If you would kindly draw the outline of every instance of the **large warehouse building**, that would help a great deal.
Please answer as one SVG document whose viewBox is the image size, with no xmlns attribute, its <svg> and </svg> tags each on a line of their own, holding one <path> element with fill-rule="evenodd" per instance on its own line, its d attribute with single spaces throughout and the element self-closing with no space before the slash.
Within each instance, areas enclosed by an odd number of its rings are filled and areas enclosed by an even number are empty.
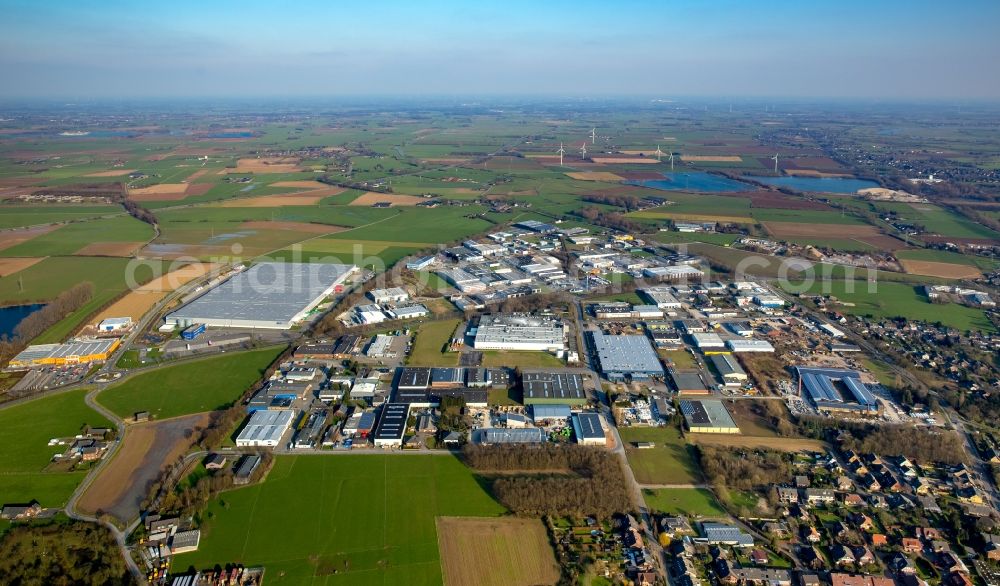
<svg viewBox="0 0 1000 586">
<path fill-rule="evenodd" d="M 185 327 L 195 324 L 204 324 L 208 326 L 271 329 L 288 329 L 301 320 L 325 298 L 338 290 L 357 267 L 343 264 L 266 262 L 257 264 L 246 271 L 239 273 L 182 308 L 166 316 L 166 325 Z"/>
<path fill-rule="evenodd" d="M 851 413 L 863 415 L 877 415 L 880 411 L 880 405 L 875 397 L 860 379 L 860 373 L 852 370 L 797 367 L 796 369 L 799 379 L 799 393 L 803 396 L 807 396 L 820 411 Z"/>
<path fill-rule="evenodd" d="M 602 373 L 610 380 L 641 380 L 664 375 L 664 371 L 657 354 L 646 336 L 638 335 L 606 335 L 599 331 L 591 333 L 594 346 Z"/>
<path fill-rule="evenodd" d="M 723 402 L 719 400 L 681 400 L 680 409 L 684 417 L 688 430 L 693 433 L 739 434 L 740 430 Z"/>
<path fill-rule="evenodd" d="M 584 376 L 576 373 L 556 372 L 522 372 L 523 404 L 528 405 L 584 405 L 587 401 L 587 392 L 585 386 Z"/>
<path fill-rule="evenodd" d="M 119 345 L 121 341 L 117 338 L 103 338 L 90 340 L 72 340 L 65 343 L 34 345 L 28 347 L 10 360 L 9 365 L 13 367 L 78 364 L 107 360 Z"/>
<path fill-rule="evenodd" d="M 273 447 L 277 446 L 282 437 L 292 424 L 295 414 L 292 410 L 283 409 L 281 410 L 262 410 L 254 411 L 249 421 L 236 439 L 236 446 L 241 447 Z"/>
<path fill-rule="evenodd" d="M 551 318 L 518 314 L 484 315 L 475 331 L 474 348 L 478 350 L 552 351 L 562 350 L 565 346 L 565 326 L 561 321 Z"/>
</svg>

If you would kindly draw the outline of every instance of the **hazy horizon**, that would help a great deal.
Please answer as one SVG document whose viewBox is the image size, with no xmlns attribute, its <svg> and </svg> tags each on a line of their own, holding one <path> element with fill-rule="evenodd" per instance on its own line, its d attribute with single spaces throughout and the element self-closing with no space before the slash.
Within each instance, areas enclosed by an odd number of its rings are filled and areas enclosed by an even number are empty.
<svg viewBox="0 0 1000 586">
<path fill-rule="evenodd" d="M 745 3 L 736 1 L 655 3 L 556 2 L 539 5 L 519 1 L 476 6 L 443 1 L 415 5 L 399 2 L 347 6 L 307 1 L 291 6 L 258 2 L 135 4 L 108 1 L 95 6 L 66 2 L 36 3 L 0 0 L 0 72 L 5 80 L 0 98 L 115 99 L 220 97 L 262 99 L 383 96 L 434 97 L 462 96 L 629 97 L 696 97 L 921 100 L 1000 100 L 1000 80 L 993 61 L 1000 52 L 1000 38 L 989 29 L 1000 13 L 1000 3 L 977 0 L 946 6 L 934 2 L 888 0 L 874 5 L 854 0 L 833 3 L 769 2 Z"/>
</svg>

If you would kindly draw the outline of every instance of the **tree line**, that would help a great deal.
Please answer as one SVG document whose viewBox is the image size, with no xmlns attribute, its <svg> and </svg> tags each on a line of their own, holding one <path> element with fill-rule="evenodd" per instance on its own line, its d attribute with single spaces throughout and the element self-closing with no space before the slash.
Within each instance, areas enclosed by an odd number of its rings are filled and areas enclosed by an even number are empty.
<svg viewBox="0 0 1000 586">
<path fill-rule="evenodd" d="M 606 450 L 574 445 L 565 446 L 545 445 L 540 446 L 476 445 L 470 444 L 463 449 L 463 459 L 470 468 L 482 473 L 515 473 L 501 475 L 492 481 L 491 488 L 493 495 L 499 502 L 518 515 L 535 517 L 544 516 L 574 516 L 593 515 L 599 518 L 610 518 L 613 514 L 632 511 L 633 507 L 619 459 Z"/>
<path fill-rule="evenodd" d="M 47 303 L 44 307 L 25 317 L 16 327 L 12 337 L 0 336 L 0 363 L 5 364 L 27 346 L 29 342 L 73 312 L 89 302 L 93 295 L 94 287 L 91 282 L 83 282 L 75 285 L 69 289 L 61 293 L 53 300 Z"/>
<path fill-rule="evenodd" d="M 624 215 L 618 212 L 608 212 L 594 206 L 586 206 L 573 213 L 585 220 L 589 223 L 624 232 L 642 232 L 644 229 L 644 225 L 629 219 Z"/>
<path fill-rule="evenodd" d="M 700 445 L 698 449 L 699 462 L 703 472 L 715 491 L 725 500 L 726 489 L 751 490 L 758 487 L 789 482 L 792 476 L 791 465 L 787 454 L 778 451 L 765 449 L 747 450 L 737 450 L 705 445 Z"/>
<path fill-rule="evenodd" d="M 922 428 L 907 426 L 877 425 L 869 423 L 848 421 L 837 421 L 835 428 L 831 427 L 831 421 L 822 417 L 804 416 L 799 418 L 799 427 L 803 435 L 819 439 L 833 439 L 837 441 L 841 449 L 887 456 L 902 456 L 924 463 L 937 462 L 951 464 L 966 462 L 966 454 L 962 439 L 954 431 L 934 431 Z"/>
</svg>

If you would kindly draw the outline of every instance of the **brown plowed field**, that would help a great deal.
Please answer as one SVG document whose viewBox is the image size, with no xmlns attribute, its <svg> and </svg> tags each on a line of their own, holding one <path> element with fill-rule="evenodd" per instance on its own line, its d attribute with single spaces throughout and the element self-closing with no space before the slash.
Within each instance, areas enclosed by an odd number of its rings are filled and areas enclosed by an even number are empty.
<svg viewBox="0 0 1000 586">
<path fill-rule="evenodd" d="M 209 424 L 209 414 L 205 413 L 130 426 L 119 451 L 81 497 L 77 504 L 80 510 L 92 514 L 101 511 L 110 513 L 126 524 L 139 515 L 141 502 L 147 494 L 148 488 L 166 465 L 174 462 L 189 449 L 193 442 L 191 431 Z"/>
<path fill-rule="evenodd" d="M 131 173 L 135 172 L 135 169 L 114 169 L 111 170 L 96 172 L 84 175 L 86 177 L 115 177 L 127 175 Z"/>
<path fill-rule="evenodd" d="M 44 259 L 44 257 L 12 257 L 10 258 L 0 258 L 0 277 L 6 277 L 30 267 Z"/>
<path fill-rule="evenodd" d="M 681 160 L 688 162 L 730 162 L 737 163 L 743 161 L 742 157 L 737 155 L 682 155 Z"/>
<path fill-rule="evenodd" d="M 862 238 L 881 235 L 877 228 L 867 225 L 819 224 L 791 222 L 763 222 L 762 224 L 771 236 L 782 238 L 812 237 L 845 238 Z"/>
<path fill-rule="evenodd" d="M 599 164 L 658 164 L 661 163 L 654 158 L 636 157 L 592 157 L 592 162 Z"/>
<path fill-rule="evenodd" d="M 103 310 L 92 319 L 91 323 L 98 323 L 104 319 L 112 317 L 131 317 L 133 321 L 137 321 L 168 293 L 219 266 L 212 263 L 193 263 L 172 271 L 130 292 Z"/>
<path fill-rule="evenodd" d="M 73 254 L 83 256 L 96 256 L 127 257 L 132 256 L 136 250 L 143 246 L 145 242 L 140 241 L 138 242 L 94 242 L 86 245 Z"/>
<path fill-rule="evenodd" d="M 4 250 L 42 235 L 50 232 L 60 227 L 59 225 L 48 225 L 24 229 L 17 229 L 7 230 L 0 232 L 0 250 Z"/>
<path fill-rule="evenodd" d="M 499 518 L 479 518 L 437 517 L 436 523 L 443 578 L 445 586 L 475 586 L 542 585 L 556 584 L 561 575 L 544 526 L 540 520 L 509 517 Z"/>
<path fill-rule="evenodd" d="M 906 273 L 927 276 L 957 279 L 972 279 L 982 277 L 982 272 L 973 266 L 951 263 L 919 260 L 907 259 L 898 259 L 900 264 L 904 269 Z"/>
<path fill-rule="evenodd" d="M 420 202 L 425 201 L 425 198 L 416 196 L 397 194 L 386 194 L 374 192 L 367 192 L 352 201 L 349 205 L 354 206 L 369 206 L 381 202 L 389 202 L 395 206 L 413 206 Z"/>
<path fill-rule="evenodd" d="M 289 173 L 298 172 L 302 170 L 299 165 L 300 161 L 294 158 L 264 157 L 266 158 L 243 158 L 238 160 L 236 168 L 226 170 L 230 173 Z"/>
<path fill-rule="evenodd" d="M 624 178 L 616 174 L 609 172 L 592 171 L 590 172 L 569 172 L 565 174 L 574 179 L 586 181 L 604 181 L 611 182 L 620 181 Z"/>
</svg>

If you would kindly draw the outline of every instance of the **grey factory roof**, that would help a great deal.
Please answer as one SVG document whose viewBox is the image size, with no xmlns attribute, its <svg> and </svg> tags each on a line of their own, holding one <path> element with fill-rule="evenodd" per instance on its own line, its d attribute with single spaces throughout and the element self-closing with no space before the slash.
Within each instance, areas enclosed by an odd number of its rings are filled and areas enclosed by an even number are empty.
<svg viewBox="0 0 1000 586">
<path fill-rule="evenodd" d="M 663 375 L 663 369 L 657 354 L 647 337 L 640 335 L 606 335 L 601 332 L 593 332 L 592 337 L 602 371 L 606 373 L 621 373 L 626 374 L 635 373 L 657 375 Z"/>
<path fill-rule="evenodd" d="M 668 372 L 677 391 L 707 391 L 708 389 L 698 372 L 694 372 L 676 371 L 672 370 Z"/>
<path fill-rule="evenodd" d="M 749 547 L 753 545 L 753 537 L 736 527 L 722 523 L 708 522 L 703 522 L 702 526 L 705 537 L 710 544 L 732 544 L 740 546 Z"/>
<path fill-rule="evenodd" d="M 575 400 L 586 399 L 586 394 L 583 376 L 575 373 L 557 372 L 531 372 L 522 374 L 522 383 L 524 399 L 562 399 Z"/>
<path fill-rule="evenodd" d="M 295 414 L 289 410 L 259 410 L 254 412 L 247 424 L 237 437 L 237 443 L 250 442 L 277 442 L 288 428 Z"/>
<path fill-rule="evenodd" d="M 709 427 L 729 429 L 738 427 L 722 401 L 716 400 L 685 400 L 679 402 L 680 409 L 688 424 L 689 428 L 704 427 Z"/>
<path fill-rule="evenodd" d="M 287 328 L 299 316 L 320 301 L 356 267 L 352 265 L 321 263 L 296 263 L 264 262 L 234 276 L 182 308 L 168 315 L 167 319 L 183 325 L 194 323 L 225 326 L 230 322 L 236 325 L 254 324 L 258 327 Z"/>
<path fill-rule="evenodd" d="M 537 404 L 532 406 L 532 415 L 534 420 L 555 419 L 568 419 L 571 415 L 571 406 L 562 404 Z"/>
<path fill-rule="evenodd" d="M 747 376 L 744 370 L 732 355 L 726 354 L 713 354 L 708 356 L 709 359 L 720 375 L 724 377 L 730 375 Z"/>
<path fill-rule="evenodd" d="M 512 429 L 496 428 L 487 428 L 482 431 L 481 443 L 486 444 L 515 443 L 541 443 L 546 441 L 545 431 L 540 428 L 516 428 Z"/>
<path fill-rule="evenodd" d="M 410 407 L 409 403 L 386 403 L 383 408 L 381 418 L 379 422 L 374 436 L 376 440 L 398 440 L 402 438 L 404 434 Z"/>
</svg>

